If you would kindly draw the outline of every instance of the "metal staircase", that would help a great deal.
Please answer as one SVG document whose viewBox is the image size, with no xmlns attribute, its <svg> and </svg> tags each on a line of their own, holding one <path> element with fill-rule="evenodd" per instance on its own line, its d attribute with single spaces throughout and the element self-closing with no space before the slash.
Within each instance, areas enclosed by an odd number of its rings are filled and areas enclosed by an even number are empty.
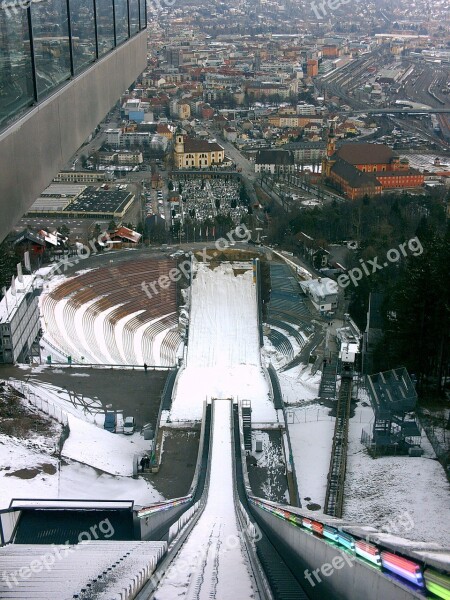
<svg viewBox="0 0 450 600">
<path fill-rule="evenodd" d="M 252 450 L 251 425 L 251 401 L 247 400 L 242 400 L 242 412 L 243 426 L 244 446 L 245 450 Z"/>
<path fill-rule="evenodd" d="M 328 476 L 324 513 L 340 518 L 342 516 L 344 487 L 346 470 L 348 435 L 348 425 L 350 414 L 352 387 L 352 377 L 342 377 L 338 400 L 332 451 Z"/>
</svg>

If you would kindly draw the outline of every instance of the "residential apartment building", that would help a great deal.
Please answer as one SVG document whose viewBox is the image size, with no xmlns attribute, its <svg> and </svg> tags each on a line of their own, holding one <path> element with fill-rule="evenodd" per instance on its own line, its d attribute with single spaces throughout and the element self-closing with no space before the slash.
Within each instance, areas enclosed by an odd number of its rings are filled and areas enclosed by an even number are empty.
<svg viewBox="0 0 450 600">
<path fill-rule="evenodd" d="M 30 276 L 21 276 L 12 280 L 12 287 L 6 292 L 0 303 L 0 364 L 12 364 L 18 360 L 25 361 L 28 355 L 32 345 L 38 334 L 40 326 L 39 315 L 38 290 L 34 288 L 34 278 Z"/>
<path fill-rule="evenodd" d="M 319 142 L 304 142 L 291 142 L 283 146 L 283 149 L 292 151 L 294 155 L 294 159 L 297 164 L 322 161 L 322 160 L 326 155 L 326 143 L 321 141 Z"/>
</svg>

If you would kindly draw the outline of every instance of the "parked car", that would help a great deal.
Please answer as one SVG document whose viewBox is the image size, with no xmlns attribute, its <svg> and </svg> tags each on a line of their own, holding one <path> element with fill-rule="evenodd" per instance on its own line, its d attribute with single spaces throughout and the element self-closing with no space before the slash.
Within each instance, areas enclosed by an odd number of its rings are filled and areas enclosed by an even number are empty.
<svg viewBox="0 0 450 600">
<path fill-rule="evenodd" d="M 107 412 L 106 412 L 104 424 L 104 429 L 110 432 L 115 433 L 116 429 L 116 416 L 114 412 L 109 411 Z"/>
<path fill-rule="evenodd" d="M 123 429 L 123 433 L 126 435 L 130 435 L 134 433 L 135 429 L 135 418 L 131 416 L 129 416 L 125 418 Z"/>
</svg>

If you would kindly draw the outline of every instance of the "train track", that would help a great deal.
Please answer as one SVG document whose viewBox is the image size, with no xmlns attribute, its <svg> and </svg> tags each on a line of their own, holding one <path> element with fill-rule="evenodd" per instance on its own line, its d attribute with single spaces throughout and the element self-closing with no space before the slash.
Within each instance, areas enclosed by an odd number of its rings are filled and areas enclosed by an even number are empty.
<svg viewBox="0 0 450 600">
<path fill-rule="evenodd" d="M 328 476 L 324 512 L 329 515 L 337 517 L 342 517 L 344 494 L 344 486 L 346 470 L 348 437 L 348 426 L 350 414 L 351 397 L 352 389 L 352 377 L 342 377 L 338 400 L 333 443 Z"/>
</svg>

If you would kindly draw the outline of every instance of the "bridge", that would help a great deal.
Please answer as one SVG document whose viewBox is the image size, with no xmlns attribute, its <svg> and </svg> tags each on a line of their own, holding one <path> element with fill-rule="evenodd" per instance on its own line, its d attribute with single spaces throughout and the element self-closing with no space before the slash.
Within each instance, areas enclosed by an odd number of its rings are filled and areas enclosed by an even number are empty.
<svg viewBox="0 0 450 600">
<path fill-rule="evenodd" d="M 404 107 L 399 108 L 397 107 L 389 107 L 387 108 L 369 108 L 365 110 L 357 109 L 353 109 L 349 111 L 339 111 L 339 114 L 366 114 L 370 115 L 385 114 L 405 114 L 410 115 L 437 114 L 450 114 L 450 108 L 415 108 L 415 109 Z"/>
</svg>

